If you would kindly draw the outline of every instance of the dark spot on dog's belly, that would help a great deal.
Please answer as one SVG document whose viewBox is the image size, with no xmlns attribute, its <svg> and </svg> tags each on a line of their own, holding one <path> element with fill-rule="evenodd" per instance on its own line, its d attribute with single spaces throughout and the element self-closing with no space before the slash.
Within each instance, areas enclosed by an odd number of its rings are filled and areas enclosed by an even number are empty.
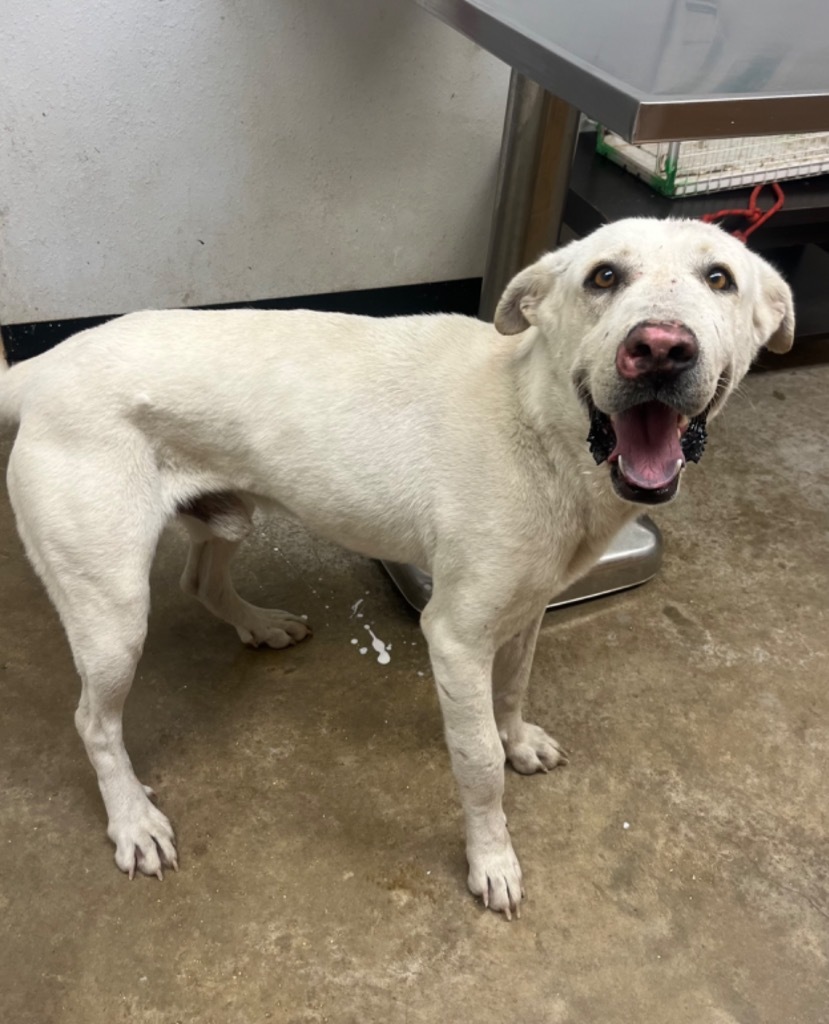
<svg viewBox="0 0 829 1024">
<path fill-rule="evenodd" d="M 179 505 L 177 509 L 178 514 L 189 516 L 203 522 L 218 536 L 231 541 L 241 540 L 247 533 L 251 525 L 251 516 L 246 506 L 234 492 L 212 492 L 198 495 Z"/>
<path fill-rule="evenodd" d="M 208 523 L 213 518 L 245 512 L 244 506 L 238 497 L 232 492 L 215 492 L 198 495 L 179 505 L 177 511 L 181 514 L 188 515 Z"/>
</svg>

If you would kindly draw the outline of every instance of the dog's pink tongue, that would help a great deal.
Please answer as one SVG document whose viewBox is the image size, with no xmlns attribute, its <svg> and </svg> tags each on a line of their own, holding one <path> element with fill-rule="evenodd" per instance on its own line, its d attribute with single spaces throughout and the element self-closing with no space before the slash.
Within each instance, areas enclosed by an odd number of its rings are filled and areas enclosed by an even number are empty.
<svg viewBox="0 0 829 1024">
<path fill-rule="evenodd" d="M 658 489 L 667 486 L 676 476 L 684 462 L 678 436 L 679 416 L 676 411 L 659 402 L 653 401 L 629 409 L 610 418 L 616 435 L 616 445 L 610 457 L 610 462 L 616 462 L 621 456 L 620 471 L 629 482 L 641 488 Z"/>
</svg>

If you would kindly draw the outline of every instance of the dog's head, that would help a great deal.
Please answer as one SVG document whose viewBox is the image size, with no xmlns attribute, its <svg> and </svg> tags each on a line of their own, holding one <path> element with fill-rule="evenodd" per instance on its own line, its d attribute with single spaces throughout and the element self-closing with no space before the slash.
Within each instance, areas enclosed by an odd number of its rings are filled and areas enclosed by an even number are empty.
<svg viewBox="0 0 829 1024">
<path fill-rule="evenodd" d="M 608 461 L 614 486 L 624 499 L 653 505 L 673 498 L 686 460 L 698 461 L 705 441 L 705 422 L 718 412 L 763 345 L 775 352 L 787 352 L 793 341 L 794 317 L 790 288 L 771 266 L 721 229 L 695 221 L 632 219 L 615 222 L 546 256 L 513 278 L 496 309 L 495 326 L 502 334 L 515 334 L 537 327 L 556 358 L 565 360 L 573 385 L 592 423 L 588 440 L 597 462 Z"/>
</svg>

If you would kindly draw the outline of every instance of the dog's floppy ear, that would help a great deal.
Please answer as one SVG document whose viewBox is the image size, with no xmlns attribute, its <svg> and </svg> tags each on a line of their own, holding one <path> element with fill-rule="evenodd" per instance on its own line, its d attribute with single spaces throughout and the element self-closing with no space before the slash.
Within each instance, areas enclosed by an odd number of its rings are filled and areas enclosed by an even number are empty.
<svg viewBox="0 0 829 1024">
<path fill-rule="evenodd" d="M 556 254 L 548 253 L 539 260 L 516 275 L 507 286 L 496 308 L 494 319 L 494 326 L 501 334 L 508 335 L 518 334 L 537 324 L 537 307 L 553 286 L 555 276 Z"/>
<path fill-rule="evenodd" d="M 754 312 L 754 323 L 759 341 L 772 352 L 781 354 L 789 351 L 793 343 L 795 322 L 792 291 L 781 275 L 766 262 L 761 259 L 760 294 Z"/>
</svg>

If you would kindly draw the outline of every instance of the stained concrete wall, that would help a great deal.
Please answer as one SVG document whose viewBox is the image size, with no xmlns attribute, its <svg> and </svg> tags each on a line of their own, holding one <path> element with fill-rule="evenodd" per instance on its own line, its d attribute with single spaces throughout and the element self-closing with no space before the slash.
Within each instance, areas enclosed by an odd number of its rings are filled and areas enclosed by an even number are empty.
<svg viewBox="0 0 829 1024">
<path fill-rule="evenodd" d="M 0 96 L 0 323 L 14 323 L 120 312 L 136 308 L 237 301 L 474 276 L 481 273 L 509 69 L 406 0 L 112 0 L 89 6 L 66 0 L 3 0 Z"/>
</svg>

